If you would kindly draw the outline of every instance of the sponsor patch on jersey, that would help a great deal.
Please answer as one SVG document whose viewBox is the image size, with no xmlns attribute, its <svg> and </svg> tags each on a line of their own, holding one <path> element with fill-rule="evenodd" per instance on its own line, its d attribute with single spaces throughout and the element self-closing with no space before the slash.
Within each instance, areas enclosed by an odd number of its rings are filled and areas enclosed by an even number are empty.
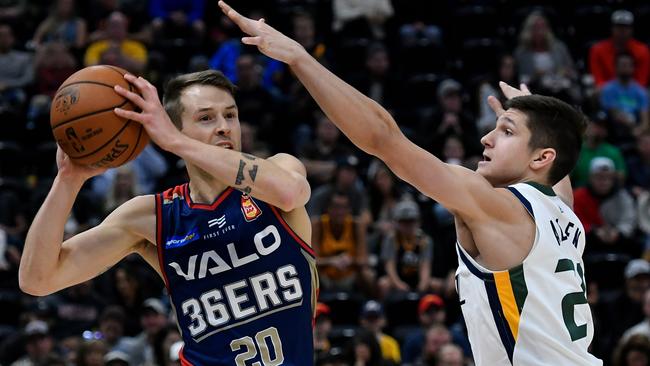
<svg viewBox="0 0 650 366">
<path fill-rule="evenodd" d="M 198 233 L 196 227 L 186 234 L 182 235 L 174 236 L 168 239 L 165 244 L 166 248 L 174 248 L 183 246 L 188 244 L 199 239 L 200 237 Z"/>
<path fill-rule="evenodd" d="M 250 222 L 254 220 L 262 214 L 261 210 L 250 196 L 246 194 L 241 196 L 241 209 L 244 217 L 247 222 Z"/>
</svg>

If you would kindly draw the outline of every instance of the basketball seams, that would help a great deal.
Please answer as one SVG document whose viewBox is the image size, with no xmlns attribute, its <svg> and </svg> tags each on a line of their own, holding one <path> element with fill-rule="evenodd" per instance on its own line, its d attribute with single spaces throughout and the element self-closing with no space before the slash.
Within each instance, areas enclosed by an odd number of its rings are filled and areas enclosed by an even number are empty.
<svg viewBox="0 0 650 366">
<path fill-rule="evenodd" d="M 124 70 L 126 72 L 122 72 L 122 70 L 120 69 L 116 67 L 109 65 L 97 65 L 106 68 L 107 68 L 118 73 L 123 77 L 126 74 L 124 73 L 128 73 L 128 71 Z"/>
<path fill-rule="evenodd" d="M 77 159 L 81 159 L 92 155 L 99 151 L 105 147 L 109 144 L 116 138 L 129 126 L 128 122 L 132 122 L 129 120 L 109 139 L 102 145 L 98 148 L 93 151 L 81 156 L 70 156 L 72 160 Z"/>
<path fill-rule="evenodd" d="M 139 124 L 140 126 L 137 139 L 136 140 L 134 147 L 126 159 L 122 164 L 123 164 L 130 161 L 133 155 L 137 150 L 143 133 L 143 127 L 142 125 L 138 123 Z M 137 123 L 131 120 L 129 120 L 129 123 Z"/>
<path fill-rule="evenodd" d="M 77 116 L 71 119 L 63 121 L 51 127 L 53 130 L 61 126 L 80 119 L 91 116 L 95 114 L 99 114 L 104 113 L 109 111 L 113 111 L 114 108 L 118 108 L 122 107 L 128 103 L 130 101 L 126 98 L 122 103 L 117 105 L 113 106 L 103 109 L 94 111 L 83 115 Z"/>
<path fill-rule="evenodd" d="M 81 80 L 62 85 L 57 91 L 57 93 L 69 87 L 70 86 L 72 86 L 80 84 L 91 84 L 106 87 L 111 89 L 115 88 L 112 85 L 100 82 L 88 80 Z"/>
</svg>

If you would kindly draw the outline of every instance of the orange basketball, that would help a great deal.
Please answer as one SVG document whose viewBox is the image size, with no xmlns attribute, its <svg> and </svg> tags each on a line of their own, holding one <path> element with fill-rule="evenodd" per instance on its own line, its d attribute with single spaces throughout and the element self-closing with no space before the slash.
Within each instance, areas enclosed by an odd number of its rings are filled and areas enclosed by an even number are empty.
<svg viewBox="0 0 650 366">
<path fill-rule="evenodd" d="M 119 85 L 131 91 L 136 89 L 122 77 L 127 71 L 117 67 L 105 65 L 98 65 L 85 68 L 73 74 L 61 85 L 53 99 L 50 114 L 50 121 L 55 139 L 64 152 L 77 164 L 99 167 L 117 167 L 133 159 L 142 151 L 149 141 L 149 137 L 140 123 L 117 116 L 112 109 L 117 107 L 127 110 L 136 110 L 135 105 L 115 92 L 114 85 Z"/>
</svg>

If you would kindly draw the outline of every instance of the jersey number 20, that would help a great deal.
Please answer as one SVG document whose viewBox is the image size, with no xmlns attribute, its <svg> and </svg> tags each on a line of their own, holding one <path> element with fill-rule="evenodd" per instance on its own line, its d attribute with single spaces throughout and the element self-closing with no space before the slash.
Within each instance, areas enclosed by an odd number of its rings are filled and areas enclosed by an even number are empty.
<svg viewBox="0 0 650 366">
<path fill-rule="evenodd" d="M 262 363 L 258 362 L 253 363 L 251 366 L 272 366 L 281 365 L 284 361 L 284 357 L 282 349 L 282 344 L 276 327 L 270 327 L 259 332 L 255 335 L 254 339 L 248 336 L 233 340 L 230 344 L 231 349 L 236 352 L 244 348 L 245 352 L 237 354 L 235 361 L 237 366 L 247 366 L 246 361 L 253 359 L 260 353 Z M 273 346 L 274 358 L 272 359 L 270 347 Z"/>
</svg>

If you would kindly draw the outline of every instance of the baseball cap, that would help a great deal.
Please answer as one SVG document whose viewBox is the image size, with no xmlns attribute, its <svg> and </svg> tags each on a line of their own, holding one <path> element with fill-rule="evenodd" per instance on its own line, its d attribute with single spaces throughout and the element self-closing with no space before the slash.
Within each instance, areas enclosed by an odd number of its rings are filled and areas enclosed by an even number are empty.
<svg viewBox="0 0 650 366">
<path fill-rule="evenodd" d="M 599 172 L 611 172 L 615 171 L 615 167 L 614 162 L 609 157 L 596 157 L 591 160 L 590 165 L 590 173 Z"/>
<path fill-rule="evenodd" d="M 170 346 L 169 353 L 169 359 L 172 361 L 178 361 L 180 357 L 180 352 L 184 344 L 183 341 L 177 341 Z"/>
<path fill-rule="evenodd" d="M 629 279 L 641 275 L 650 275 L 650 263 L 643 259 L 636 259 L 629 261 L 625 268 L 624 274 L 626 279 Z"/>
<path fill-rule="evenodd" d="M 104 357 L 104 361 L 106 365 L 126 365 L 128 366 L 130 363 L 130 358 L 125 352 L 117 350 L 115 350 L 108 352 Z"/>
<path fill-rule="evenodd" d="M 143 311 L 146 310 L 152 310 L 157 313 L 160 314 L 166 315 L 167 313 L 166 309 L 162 301 L 156 298 L 149 298 L 144 301 L 143 306 Z"/>
<path fill-rule="evenodd" d="M 24 332 L 27 337 L 49 335 L 49 327 L 45 321 L 39 320 L 31 320 L 25 327 Z"/>
<path fill-rule="evenodd" d="M 383 310 L 383 306 L 378 302 L 374 300 L 368 300 L 364 305 L 362 309 L 361 316 L 363 318 L 375 318 L 382 317 L 384 314 Z"/>
<path fill-rule="evenodd" d="M 418 314 L 422 314 L 428 311 L 433 307 L 439 309 L 444 307 L 444 301 L 439 295 L 431 294 L 427 294 L 420 299 L 418 306 Z"/>
<path fill-rule="evenodd" d="M 611 23 L 615 25 L 633 25 L 634 21 L 634 17 L 633 13 L 627 10 L 625 10 L 621 9 L 621 10 L 614 11 L 611 16 Z"/>
<path fill-rule="evenodd" d="M 420 211 L 418 205 L 414 201 L 408 200 L 404 200 L 397 203 L 394 207 L 392 211 L 393 218 L 398 221 L 403 220 L 418 220 L 420 217 Z"/>
<path fill-rule="evenodd" d="M 437 89 L 437 91 L 438 97 L 442 97 L 454 92 L 459 93 L 462 89 L 462 85 L 458 82 L 452 79 L 444 79 L 439 85 Z"/>
<path fill-rule="evenodd" d="M 337 168 L 348 167 L 357 168 L 359 164 L 359 160 L 356 156 L 352 155 L 345 155 L 347 156 L 342 156 L 337 158 L 336 161 Z"/>
</svg>

